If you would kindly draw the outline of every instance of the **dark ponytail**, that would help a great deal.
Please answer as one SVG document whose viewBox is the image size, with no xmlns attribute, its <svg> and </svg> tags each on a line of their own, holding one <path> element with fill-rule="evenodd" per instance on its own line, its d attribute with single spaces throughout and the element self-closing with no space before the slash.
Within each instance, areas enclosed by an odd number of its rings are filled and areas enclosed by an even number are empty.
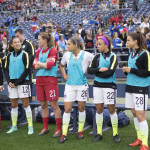
<svg viewBox="0 0 150 150">
<path fill-rule="evenodd" d="M 137 45 L 138 45 L 140 50 L 139 55 L 143 50 L 147 50 L 147 45 L 146 40 L 144 36 L 141 32 L 131 32 L 129 35 L 134 41 L 137 40 Z"/>
</svg>

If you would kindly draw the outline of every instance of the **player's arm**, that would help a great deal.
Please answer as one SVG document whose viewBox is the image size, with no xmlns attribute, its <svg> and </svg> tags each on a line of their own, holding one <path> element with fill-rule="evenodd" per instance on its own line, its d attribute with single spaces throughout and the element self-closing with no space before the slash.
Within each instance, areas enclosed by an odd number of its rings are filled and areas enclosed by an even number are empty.
<svg viewBox="0 0 150 150">
<path fill-rule="evenodd" d="M 3 84 L 3 77 L 2 66 L 2 62 L 0 58 L 0 86 L 4 85 Z"/>
<path fill-rule="evenodd" d="M 110 64 L 107 70 L 106 68 L 106 71 L 103 71 L 103 68 L 101 68 L 99 69 L 99 73 L 95 74 L 97 76 L 101 78 L 107 78 L 113 75 L 117 67 L 117 59 L 116 55 L 113 55 L 110 60 Z"/>
<path fill-rule="evenodd" d="M 146 52 L 142 54 L 137 61 L 136 64 L 138 68 L 139 69 L 131 68 L 130 73 L 134 74 L 140 77 L 148 77 L 150 74 L 150 56 L 148 52 Z"/>
<path fill-rule="evenodd" d="M 87 73 L 90 74 L 95 74 L 99 72 L 99 67 L 98 69 L 99 63 L 98 59 L 100 56 L 100 54 L 99 54 L 95 56 L 91 62 L 87 70 Z"/>
<path fill-rule="evenodd" d="M 66 81 L 67 80 L 69 79 L 69 75 L 66 75 L 65 66 L 67 63 L 66 61 L 67 57 L 67 53 L 65 54 L 64 55 L 62 58 L 61 62 L 59 66 L 60 71 Z"/>
<path fill-rule="evenodd" d="M 9 70 L 9 66 L 10 54 L 12 53 L 9 53 L 6 58 L 4 63 L 4 67 L 3 68 L 6 80 L 9 85 L 10 82 Z"/>
<path fill-rule="evenodd" d="M 47 61 L 44 63 L 43 63 L 39 61 L 38 60 L 37 65 L 41 67 L 42 68 L 50 70 L 52 67 L 56 65 L 57 61 L 57 50 L 53 48 L 53 50 L 52 48 L 50 52 L 49 50 L 49 53 Z"/>
<path fill-rule="evenodd" d="M 21 75 L 19 79 L 15 80 L 14 84 L 15 86 L 20 84 L 24 79 L 25 81 L 25 78 L 29 75 L 30 69 L 29 60 L 29 56 L 27 52 L 24 52 L 22 58 L 25 69 L 23 73 Z"/>
</svg>

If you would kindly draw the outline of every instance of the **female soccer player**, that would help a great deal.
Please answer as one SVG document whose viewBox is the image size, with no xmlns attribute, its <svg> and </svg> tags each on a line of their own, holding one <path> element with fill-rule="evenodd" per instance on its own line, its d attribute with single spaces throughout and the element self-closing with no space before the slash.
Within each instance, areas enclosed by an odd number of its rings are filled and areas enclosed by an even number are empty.
<svg viewBox="0 0 150 150">
<path fill-rule="evenodd" d="M 29 103 L 30 90 L 29 81 L 29 69 L 30 71 L 29 64 L 29 57 L 27 53 L 21 50 L 21 43 L 19 39 L 15 37 L 15 38 L 12 39 L 12 43 L 11 46 L 13 47 L 14 51 L 8 54 L 8 55 L 6 58 L 5 65 L 4 67 L 6 79 L 8 83 L 8 88 L 9 96 L 11 103 L 12 108 L 11 112 L 12 126 L 8 132 L 7 132 L 8 134 L 13 132 L 17 131 L 17 126 L 18 108 L 18 99 L 21 99 L 26 113 L 26 115 L 28 122 L 28 134 L 33 134 L 32 114 L 31 109 Z"/>
<path fill-rule="evenodd" d="M 148 143 L 148 125 L 145 117 L 145 113 L 147 109 L 148 97 L 148 88 L 150 79 L 148 71 L 150 71 L 150 57 L 148 51 L 146 50 L 147 48 L 146 41 L 144 37 L 141 32 L 135 33 L 137 32 L 133 32 L 128 35 L 127 40 L 127 47 L 131 49 L 132 50 L 129 56 L 128 61 L 128 65 L 127 67 L 123 67 L 123 72 L 128 73 L 127 75 L 126 88 L 126 93 L 125 104 L 127 108 L 130 108 L 134 118 L 134 122 L 135 128 L 137 132 L 137 140 L 130 144 L 129 145 L 134 147 L 140 145 L 141 145 L 140 150 L 149 150 Z"/>
<path fill-rule="evenodd" d="M 61 123 L 62 125 L 61 113 L 60 109 L 58 105 L 58 91 L 57 72 L 57 51 L 54 47 L 53 49 L 54 41 L 54 39 L 50 33 L 40 33 L 38 37 L 38 41 L 39 47 L 43 48 L 37 52 L 35 58 L 33 66 L 33 68 L 37 70 L 37 74 L 36 75 L 37 77 L 36 82 L 36 86 L 37 100 L 41 102 L 40 103 L 42 108 L 42 116 L 44 127 L 44 128 L 38 135 L 40 136 L 48 133 L 49 132 L 48 127 L 49 118 L 48 101 L 50 101 L 50 104 L 54 112 L 57 129 L 53 136 L 53 137 L 57 137 L 61 135 Z"/>
<path fill-rule="evenodd" d="M 87 80 L 85 76 L 86 71 L 93 57 L 93 55 L 88 52 L 83 51 L 83 46 L 79 38 L 75 37 L 73 37 L 68 40 L 68 45 L 67 45 L 69 52 L 65 53 L 61 61 L 60 68 L 60 70 L 65 80 L 67 80 L 65 88 L 64 97 L 64 105 L 65 111 L 63 115 L 63 125 L 62 130 L 63 128 L 61 139 L 60 137 L 59 143 L 63 143 L 66 141 L 67 137 L 67 133 L 68 127 L 70 120 L 70 114 L 72 109 L 72 105 L 75 100 L 79 101 L 78 102 L 79 117 L 78 132 L 78 139 L 82 139 L 83 137 L 83 133 L 82 133 L 85 121 L 85 104 L 88 98 L 88 87 Z M 65 72 L 65 71 L 64 67 L 67 63 L 68 73 L 67 75 Z"/>
<path fill-rule="evenodd" d="M 102 134 L 103 116 L 104 104 L 107 104 L 108 109 L 110 114 L 113 132 L 113 136 L 114 140 L 116 143 L 120 142 L 120 139 L 118 135 L 118 118 L 117 114 L 115 110 L 116 96 L 116 81 L 115 72 L 117 65 L 117 59 L 115 54 L 111 52 L 111 41 L 109 37 L 107 36 L 103 36 L 99 38 L 97 42 L 97 46 L 100 53 L 95 56 L 88 69 L 88 73 L 91 74 L 95 74 L 93 92 L 93 97 L 94 101 L 93 102 L 96 106 L 96 110 L 97 110 L 96 114 L 97 134 L 93 140 L 93 142 L 96 142 L 102 139 Z"/>
</svg>

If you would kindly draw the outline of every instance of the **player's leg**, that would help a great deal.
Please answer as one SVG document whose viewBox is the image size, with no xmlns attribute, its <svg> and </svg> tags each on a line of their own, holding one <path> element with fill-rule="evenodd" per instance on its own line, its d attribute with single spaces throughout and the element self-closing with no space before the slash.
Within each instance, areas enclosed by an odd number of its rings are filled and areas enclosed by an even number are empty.
<svg viewBox="0 0 150 150">
<path fill-rule="evenodd" d="M 27 120 L 28 122 L 28 133 L 29 135 L 33 134 L 34 130 L 33 132 L 33 126 L 32 113 L 29 103 L 29 98 L 21 98 L 25 111 Z"/>
<path fill-rule="evenodd" d="M 83 137 L 83 130 L 85 122 L 86 117 L 85 108 L 86 101 L 78 101 L 78 108 L 79 114 L 78 121 L 79 119 L 78 123 L 79 121 L 78 126 L 78 139 L 82 139 Z"/>
<path fill-rule="evenodd" d="M 104 98 L 102 88 L 97 87 L 93 87 L 93 103 L 95 104 L 96 108 L 96 121 L 97 129 L 97 133 L 94 138 L 93 141 L 94 142 L 96 142 L 102 139 L 102 134 L 103 118 L 104 102 Z"/>
<path fill-rule="evenodd" d="M 138 119 L 141 133 L 142 140 L 142 144 L 140 149 L 143 150 L 147 150 L 149 149 L 148 144 L 148 125 L 145 115 L 145 113 L 147 109 L 148 95 L 146 94 L 133 94 L 134 101 L 135 105 L 135 111 L 137 119 Z"/>
<path fill-rule="evenodd" d="M 113 132 L 113 136 L 114 140 L 116 143 L 120 142 L 120 139 L 118 135 L 118 117 L 115 109 L 116 97 L 117 94 L 115 89 L 109 88 L 103 88 L 103 93 L 104 95 L 105 105 L 106 103 L 110 114 L 111 121 Z"/>
<path fill-rule="evenodd" d="M 62 129 L 61 130 L 62 120 L 61 115 L 61 111 L 58 105 L 58 101 L 56 100 L 54 101 L 50 101 L 50 104 L 54 112 L 55 118 L 57 129 L 53 136 L 53 137 L 57 137 L 61 135 Z"/>
<path fill-rule="evenodd" d="M 58 105 L 59 94 L 58 89 L 58 84 L 53 84 L 55 85 L 44 86 L 45 96 L 46 94 L 46 100 L 51 102 L 50 103 L 50 104 L 54 112 L 55 118 L 57 129 L 53 136 L 53 137 L 57 137 L 61 135 L 61 128 L 62 122 L 61 111 Z"/>
<path fill-rule="evenodd" d="M 10 99 L 11 103 L 12 111 L 11 109 L 11 114 L 12 126 L 8 132 L 7 133 L 9 134 L 14 132 L 17 131 L 17 126 L 18 112 L 18 98 L 14 99 Z"/>
<path fill-rule="evenodd" d="M 62 131 L 62 135 L 59 141 L 59 143 L 64 143 L 66 141 L 67 137 L 68 127 L 70 122 L 70 118 L 72 109 L 72 106 L 73 102 L 64 102 L 64 105 L 65 111 L 63 115 L 63 120 Z"/>
<path fill-rule="evenodd" d="M 49 114 L 48 105 L 48 101 L 40 101 L 41 106 L 42 110 L 42 117 L 44 128 L 38 135 L 41 136 L 47 134 L 49 131 L 48 127 L 49 119 Z"/>
</svg>

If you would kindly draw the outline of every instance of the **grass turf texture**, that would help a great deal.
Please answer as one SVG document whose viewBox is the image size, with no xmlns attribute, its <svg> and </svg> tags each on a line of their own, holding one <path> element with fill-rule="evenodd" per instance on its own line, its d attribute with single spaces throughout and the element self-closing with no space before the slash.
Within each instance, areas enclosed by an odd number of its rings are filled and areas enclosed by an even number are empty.
<svg viewBox="0 0 150 150">
<path fill-rule="evenodd" d="M 136 150 L 140 147 L 136 148 L 130 147 L 127 145 L 132 142 L 136 139 L 136 133 L 134 127 L 133 122 L 131 119 L 131 124 L 123 128 L 119 128 L 119 132 L 121 139 L 121 143 L 115 143 L 113 142 L 112 133 L 112 129 L 107 132 L 103 134 L 103 140 L 96 143 L 92 143 L 93 136 L 89 136 L 88 134 L 90 130 L 84 132 L 84 136 L 85 138 L 81 140 L 77 139 L 77 135 L 72 134 L 68 134 L 68 138 L 66 142 L 63 144 L 59 144 L 58 142 L 59 138 L 52 138 L 52 136 L 56 128 L 56 126 L 51 124 L 49 124 L 50 133 L 46 135 L 42 136 L 37 136 L 43 127 L 43 123 L 34 122 L 34 134 L 29 136 L 28 134 L 27 136 L 27 125 L 24 126 L 19 128 L 18 131 L 12 134 L 7 134 L 5 133 L 9 130 L 6 128 L 9 124 L 9 121 L 3 121 L 2 119 L 2 131 L 0 134 L 0 150 L 48 150 L 46 149 L 53 150 L 99 150 Z M 147 122 L 150 124 L 150 121 Z"/>
</svg>

